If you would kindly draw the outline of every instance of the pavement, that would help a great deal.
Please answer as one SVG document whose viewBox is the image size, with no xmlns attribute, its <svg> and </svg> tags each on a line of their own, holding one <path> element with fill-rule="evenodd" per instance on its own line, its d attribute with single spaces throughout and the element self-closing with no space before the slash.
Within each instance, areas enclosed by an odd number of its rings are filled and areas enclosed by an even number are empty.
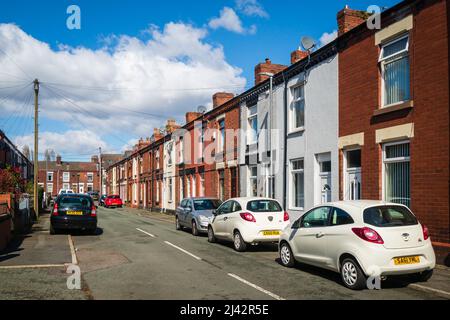
<svg viewBox="0 0 450 320">
<path fill-rule="evenodd" d="M 437 267 L 431 280 L 426 283 L 411 283 L 402 279 L 383 281 L 381 290 L 352 291 L 342 286 L 339 275 L 332 272 L 301 264 L 292 269 L 282 267 L 278 261 L 277 247 L 272 245 L 256 246 L 243 253 L 236 252 L 231 244 L 223 243 L 209 244 L 206 236 L 194 237 L 187 231 L 175 231 L 174 216 L 130 208 L 108 209 L 100 207 L 98 211 L 99 227 L 96 235 L 77 234 L 48 236 L 48 222 L 43 218 L 32 234 L 14 245 L 6 252 L 0 253 L 0 299 L 159 299 L 166 300 L 179 299 L 198 300 L 211 299 L 230 300 L 303 299 L 350 299 L 354 300 L 369 299 L 389 300 L 410 299 L 450 299 L 450 268 Z M 66 284 L 67 275 L 64 268 L 75 259 L 81 269 L 82 290 L 68 290 Z M 55 263 L 58 267 L 30 267 Z M 71 249 L 69 238 L 73 244 Z"/>
</svg>

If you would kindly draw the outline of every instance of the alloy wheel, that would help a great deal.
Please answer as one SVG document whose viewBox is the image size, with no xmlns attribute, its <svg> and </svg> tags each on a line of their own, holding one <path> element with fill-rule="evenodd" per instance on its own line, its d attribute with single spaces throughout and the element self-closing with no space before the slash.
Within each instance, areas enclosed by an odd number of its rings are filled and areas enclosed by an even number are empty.
<svg viewBox="0 0 450 320">
<path fill-rule="evenodd" d="M 286 244 L 281 247 L 280 254 L 280 255 L 283 265 L 288 265 L 290 261 L 291 257 L 290 251 Z"/>
<path fill-rule="evenodd" d="M 356 268 L 354 264 L 350 262 L 347 262 L 343 265 L 342 270 L 343 278 L 347 285 L 352 286 L 357 282 L 357 272 Z"/>
</svg>

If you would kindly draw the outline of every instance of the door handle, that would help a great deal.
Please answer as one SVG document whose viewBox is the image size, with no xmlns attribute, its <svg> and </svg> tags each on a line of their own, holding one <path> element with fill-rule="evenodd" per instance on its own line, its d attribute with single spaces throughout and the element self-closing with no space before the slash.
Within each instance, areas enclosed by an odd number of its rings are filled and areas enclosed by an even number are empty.
<svg viewBox="0 0 450 320">
<path fill-rule="evenodd" d="M 224 217 L 223 219 L 224 221 L 228 220 L 228 217 Z"/>
<path fill-rule="evenodd" d="M 324 236 L 324 233 L 320 232 L 316 234 L 316 238 L 320 238 Z"/>
</svg>

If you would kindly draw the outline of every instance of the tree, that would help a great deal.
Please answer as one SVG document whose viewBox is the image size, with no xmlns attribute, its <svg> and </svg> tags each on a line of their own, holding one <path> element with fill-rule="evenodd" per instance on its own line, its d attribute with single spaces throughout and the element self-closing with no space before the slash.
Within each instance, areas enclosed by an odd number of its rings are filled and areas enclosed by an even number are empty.
<svg viewBox="0 0 450 320">
<path fill-rule="evenodd" d="M 0 193 L 19 193 L 23 192 L 25 187 L 25 181 L 21 178 L 20 173 L 20 168 L 16 167 L 15 169 L 9 166 L 5 169 L 0 169 Z"/>
<path fill-rule="evenodd" d="M 27 145 L 25 145 L 24 147 L 23 145 L 22 152 L 26 158 L 30 160 L 30 155 L 31 155 L 29 146 Z"/>
</svg>

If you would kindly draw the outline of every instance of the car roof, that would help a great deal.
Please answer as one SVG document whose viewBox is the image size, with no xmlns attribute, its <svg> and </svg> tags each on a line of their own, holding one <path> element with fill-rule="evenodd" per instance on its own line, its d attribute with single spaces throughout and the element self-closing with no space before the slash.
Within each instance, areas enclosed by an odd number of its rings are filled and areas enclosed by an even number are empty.
<svg viewBox="0 0 450 320">
<path fill-rule="evenodd" d="M 187 198 L 182 199 L 184 200 L 219 200 L 218 198 L 210 197 L 189 197 Z"/>
</svg>

